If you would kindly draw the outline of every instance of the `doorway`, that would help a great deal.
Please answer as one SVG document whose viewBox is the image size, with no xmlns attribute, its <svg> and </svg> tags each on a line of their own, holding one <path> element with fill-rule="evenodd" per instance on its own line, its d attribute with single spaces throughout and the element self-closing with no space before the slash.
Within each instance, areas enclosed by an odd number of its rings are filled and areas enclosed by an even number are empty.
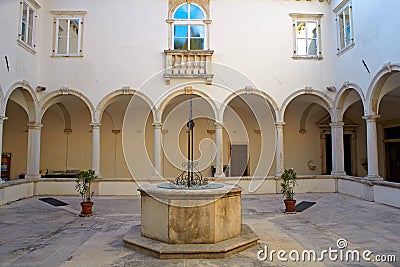
<svg viewBox="0 0 400 267">
<path fill-rule="evenodd" d="M 385 138 L 386 162 L 386 180 L 393 182 L 400 182 L 400 126 L 395 127 L 385 128 Z"/>
<path fill-rule="evenodd" d="M 386 163 L 387 165 L 387 180 L 393 182 L 400 182 L 400 142 L 390 142 L 386 143 L 386 151 L 388 159 Z"/>
<path fill-rule="evenodd" d="M 249 164 L 248 159 L 248 145 L 246 144 L 230 144 L 230 166 L 229 170 L 230 176 L 234 177 L 241 176 L 248 176 L 248 168 Z"/>
<path fill-rule="evenodd" d="M 353 141 L 353 134 L 346 134 L 346 132 L 343 136 L 344 158 L 344 169 L 346 173 L 346 175 L 350 175 L 351 176 L 356 174 L 353 171 L 353 151 L 352 147 L 354 146 Z M 331 174 L 332 170 L 332 137 L 330 133 L 326 133 L 325 136 L 325 161 L 326 171 L 322 174 Z"/>
</svg>

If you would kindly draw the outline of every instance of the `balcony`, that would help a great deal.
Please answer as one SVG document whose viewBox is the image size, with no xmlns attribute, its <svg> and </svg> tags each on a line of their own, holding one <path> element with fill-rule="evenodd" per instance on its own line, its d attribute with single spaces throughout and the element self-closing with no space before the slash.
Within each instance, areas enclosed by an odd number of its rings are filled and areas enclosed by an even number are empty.
<svg viewBox="0 0 400 267">
<path fill-rule="evenodd" d="M 170 79 L 204 79 L 208 85 L 212 84 L 213 75 L 211 70 L 213 50 L 165 50 L 166 60 L 166 70 L 164 75 L 166 84 L 170 84 Z"/>
</svg>

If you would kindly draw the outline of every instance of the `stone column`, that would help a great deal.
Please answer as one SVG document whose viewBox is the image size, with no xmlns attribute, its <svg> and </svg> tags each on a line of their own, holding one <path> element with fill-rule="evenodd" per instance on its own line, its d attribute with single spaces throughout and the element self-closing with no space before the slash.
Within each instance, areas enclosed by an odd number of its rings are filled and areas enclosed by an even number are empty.
<svg viewBox="0 0 400 267">
<path fill-rule="evenodd" d="M 331 174 L 337 176 L 341 176 L 346 175 L 344 168 L 344 152 L 343 133 L 343 129 L 344 123 L 342 122 L 335 122 L 330 124 L 331 128 L 332 146 L 332 170 Z"/>
<path fill-rule="evenodd" d="M 367 115 L 362 118 L 366 120 L 367 140 L 367 154 L 368 168 L 368 172 L 367 179 L 376 180 L 376 179 L 380 180 L 383 178 L 379 176 L 378 159 L 378 148 L 377 139 L 376 120 L 381 116 L 377 115 Z"/>
<path fill-rule="evenodd" d="M 162 177 L 163 175 L 163 161 L 162 140 L 162 128 L 163 124 L 161 123 L 153 123 L 154 130 L 153 149 L 153 175 L 151 175 L 155 178 Z"/>
<path fill-rule="evenodd" d="M 99 177 L 101 177 L 100 172 L 100 128 L 101 124 L 99 123 L 91 123 L 92 131 L 92 146 L 91 165 L 91 169 L 95 171 L 95 174 Z"/>
<path fill-rule="evenodd" d="M 275 176 L 280 177 L 282 174 L 284 170 L 284 122 L 277 122 L 275 123 L 276 127 L 276 138 L 275 153 L 276 167 Z"/>
<path fill-rule="evenodd" d="M 41 130 L 42 124 L 34 123 L 28 123 L 28 144 L 27 167 L 27 172 L 25 176 L 25 178 L 29 179 L 40 178 L 40 148 L 41 134 Z"/>
<path fill-rule="evenodd" d="M 225 175 L 223 171 L 223 128 L 221 123 L 216 122 L 217 123 L 214 123 L 215 129 L 215 133 L 216 153 L 216 167 L 215 165 L 216 170 L 214 176 L 215 177 L 225 177 Z"/>
<path fill-rule="evenodd" d="M 7 121 L 7 117 L 0 116 L 0 156 L 2 153 L 2 146 L 3 130 L 3 124 L 6 119 Z"/>
</svg>

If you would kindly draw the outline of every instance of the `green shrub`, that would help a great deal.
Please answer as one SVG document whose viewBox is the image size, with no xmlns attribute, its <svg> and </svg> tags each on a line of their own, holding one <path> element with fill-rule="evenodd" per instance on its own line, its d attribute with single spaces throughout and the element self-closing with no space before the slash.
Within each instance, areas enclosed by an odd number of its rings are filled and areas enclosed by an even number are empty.
<svg viewBox="0 0 400 267">
<path fill-rule="evenodd" d="M 289 168 L 291 169 L 287 169 L 282 173 L 281 177 L 283 181 L 281 183 L 281 192 L 285 198 L 285 200 L 293 200 L 294 195 L 295 195 L 294 191 L 294 187 L 297 185 L 298 185 L 296 181 L 297 177 L 296 173 L 293 168 Z"/>
<path fill-rule="evenodd" d="M 94 192 L 91 191 L 91 183 L 98 177 L 95 174 L 94 170 L 88 170 L 84 171 L 80 171 L 77 176 L 78 177 L 76 181 L 77 183 L 75 187 L 76 191 L 79 193 L 82 198 L 83 203 L 84 202 L 91 202 L 92 197 L 94 193 Z"/>
</svg>

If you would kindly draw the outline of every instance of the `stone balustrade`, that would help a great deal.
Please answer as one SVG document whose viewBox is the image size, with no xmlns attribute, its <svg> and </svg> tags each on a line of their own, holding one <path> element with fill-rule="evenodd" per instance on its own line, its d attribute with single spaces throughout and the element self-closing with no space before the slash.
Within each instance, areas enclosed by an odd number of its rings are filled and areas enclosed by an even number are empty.
<svg viewBox="0 0 400 267">
<path fill-rule="evenodd" d="M 188 78 L 193 79 L 197 78 L 201 79 L 205 79 L 207 84 L 211 84 L 213 76 L 211 68 L 212 60 L 213 50 L 165 50 L 166 60 L 166 70 L 164 76 L 168 85 L 171 79 L 175 78 L 178 79 L 183 79 Z"/>
</svg>

